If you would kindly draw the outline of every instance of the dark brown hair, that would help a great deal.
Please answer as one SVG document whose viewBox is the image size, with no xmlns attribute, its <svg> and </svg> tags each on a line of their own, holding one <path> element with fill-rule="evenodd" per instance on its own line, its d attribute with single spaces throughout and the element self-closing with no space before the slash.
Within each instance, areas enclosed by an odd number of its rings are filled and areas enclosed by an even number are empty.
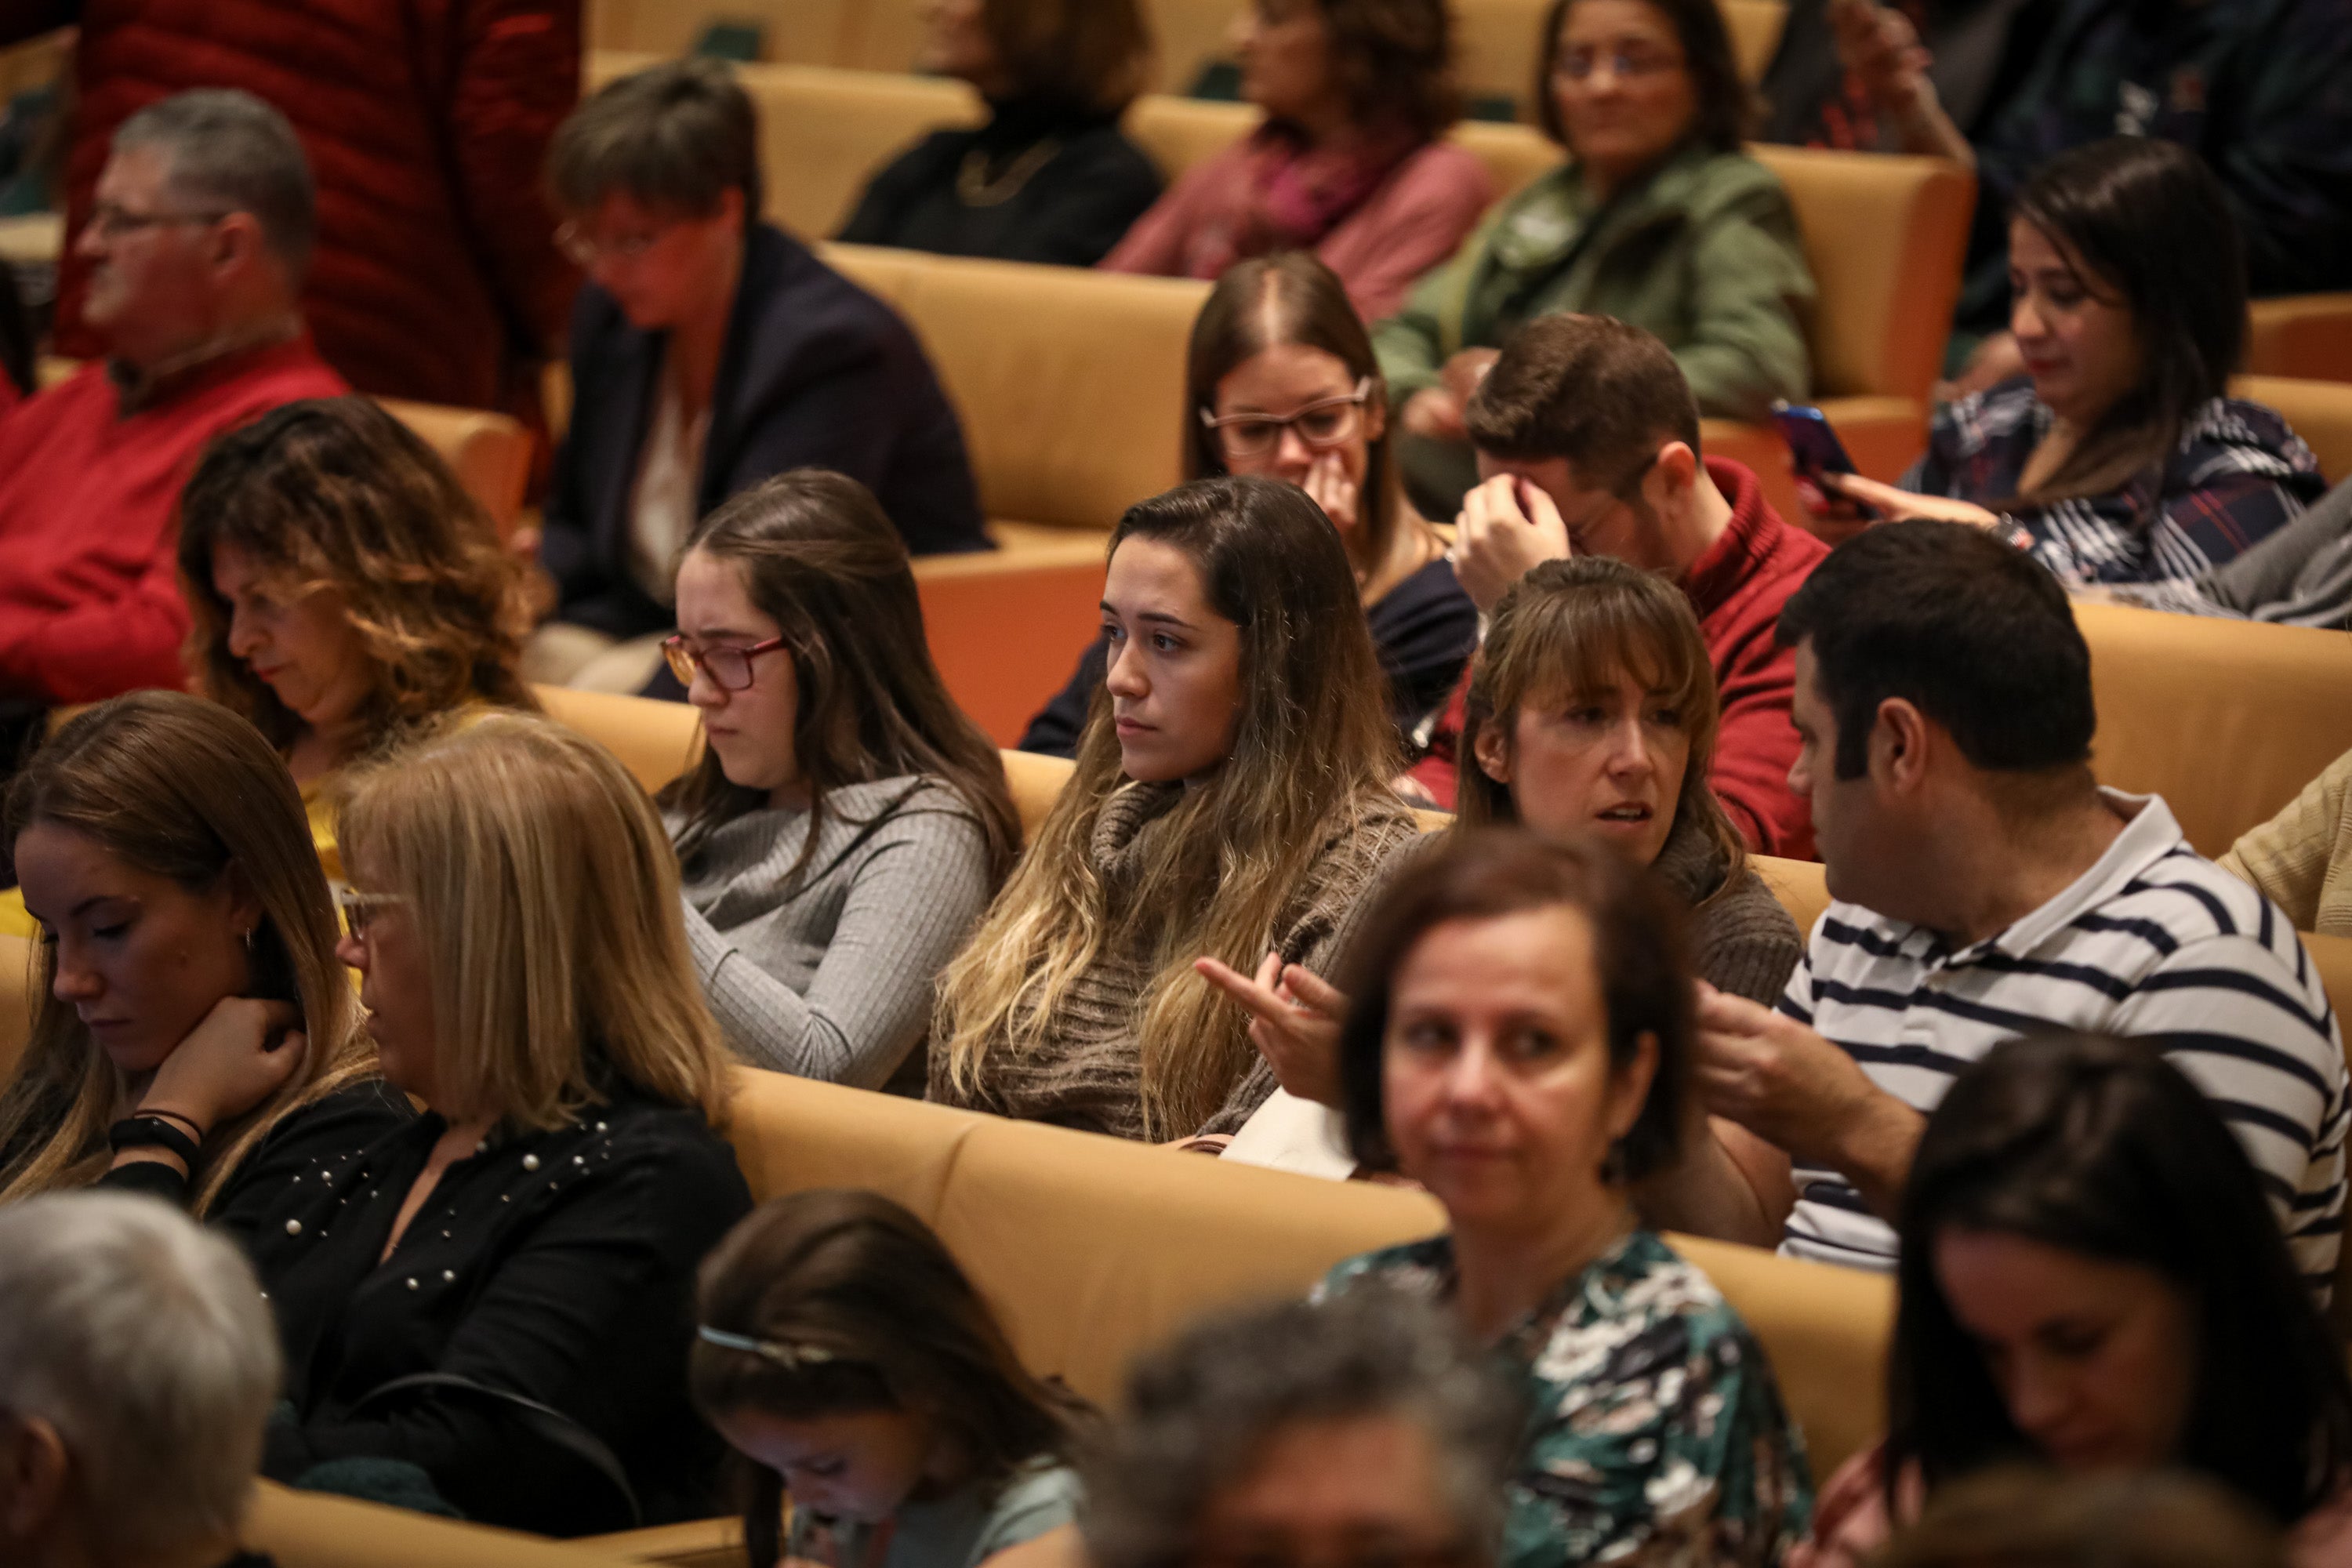
<svg viewBox="0 0 2352 1568">
<path fill-rule="evenodd" d="M 799 695 L 793 738 L 796 762 L 810 788 L 811 830 L 790 876 L 797 877 L 814 851 L 831 793 L 851 785 L 911 774 L 938 781 L 961 796 L 983 839 L 992 887 L 1003 879 L 1019 849 L 1020 826 L 996 748 L 950 699 L 929 651 L 918 593 L 903 541 L 866 487 L 836 472 L 797 468 L 747 490 L 697 523 L 685 544 L 736 569 L 751 601 L 785 637 Z M 716 752 L 707 748 L 694 768 L 663 790 L 660 803 L 684 818 L 676 837 L 680 862 L 690 868 L 716 827 L 766 803 L 766 793 L 730 783 Z"/>
<path fill-rule="evenodd" d="M 2207 1478 L 2178 1470 L 2071 1476 L 2027 1466 L 2004 1466 L 1953 1486 L 1930 1503 L 1916 1526 L 1899 1534 L 1874 1568 L 2290 1568 L 2291 1559 L 2280 1532 L 2230 1489 Z"/>
<path fill-rule="evenodd" d="M 1385 1120 L 1383 1062 L 1394 976 L 1415 946 L 1435 927 L 1454 921 L 1495 919 L 1531 910 L 1565 907 L 1580 913 L 1591 928 L 1612 1068 L 1632 1063 L 1645 1032 L 1657 1039 L 1658 1063 L 1646 1102 L 1616 1152 L 1622 1176 L 1635 1181 L 1672 1162 L 1676 1151 L 1695 1039 L 1695 1000 L 1683 917 L 1672 894 L 1607 844 L 1587 839 L 1555 842 L 1512 826 L 1451 834 L 1402 871 L 1382 897 L 1349 963 L 1346 990 L 1354 998 L 1339 1042 L 1342 1106 L 1351 1152 L 1365 1165 L 1383 1169 L 1395 1163 Z"/>
<path fill-rule="evenodd" d="M 615 192 L 656 211 L 704 217 L 717 212 L 726 190 L 741 191 L 746 226 L 757 221 L 761 212 L 757 111 L 730 67 L 721 61 L 698 57 L 667 61 L 612 81 L 583 102 L 558 128 L 548 152 L 547 178 L 551 199 L 559 211 L 579 216 L 592 212 Z"/>
<path fill-rule="evenodd" d="M 1347 98 L 1352 121 L 1362 126 L 1402 124 L 1423 142 L 1438 138 L 1461 117 L 1461 102 L 1452 77 L 1453 53 L 1452 21 L 1445 0 L 1314 0 L 1329 30 L 1331 68 Z"/>
<path fill-rule="evenodd" d="M 1711 769 L 1720 719 L 1718 693 L 1706 644 L 1688 597 L 1663 578 L 1612 558 L 1589 555 L 1539 563 L 1508 589 L 1492 611 L 1488 634 L 1475 659 L 1457 754 L 1457 824 L 1465 829 L 1521 820 L 1508 786 L 1487 774 L 1475 752 L 1481 733 L 1494 725 L 1510 746 L 1518 712 L 1526 703 L 1581 697 L 1626 674 L 1670 696 L 1689 746 L 1675 811 L 1675 820 L 1696 822 L 1729 868 L 1717 891 L 1734 887 L 1746 865 L 1746 847 L 1713 793 Z"/>
<path fill-rule="evenodd" d="M 1183 440 L 1188 480 L 1229 474 L 1216 435 L 1200 420 L 1202 411 L 1214 416 L 1217 387 L 1224 378 L 1250 360 L 1276 346 L 1295 345 L 1319 350 L 1342 362 L 1351 378 L 1371 380 L 1366 408 L 1387 407 L 1387 387 L 1365 328 L 1337 274 L 1308 251 L 1290 251 L 1239 260 L 1220 278 L 1196 320 L 1188 350 Z M 1381 438 L 1370 443 L 1363 500 L 1368 561 L 1384 562 L 1398 524 L 1401 489 L 1385 426 Z"/>
<path fill-rule="evenodd" d="M 1474 446 L 1492 456 L 1511 460 L 1566 459 L 1583 486 L 1616 489 L 1643 469 L 1663 445 L 1676 441 L 1701 451 L 1698 405 L 1677 362 L 1661 341 L 1644 330 L 1605 316 L 1567 313 L 1538 317 L 1514 333 L 1465 408 L 1465 422 Z"/>
<path fill-rule="evenodd" d="M 1680 46 L 1693 92 L 1694 118 L 1686 139 L 1721 153 L 1737 153 L 1759 110 L 1759 100 L 1741 77 L 1728 31 L 1717 0 L 1645 0 L 1671 26 Z M 1554 0 L 1538 35 L 1542 46 L 1537 58 L 1534 95 L 1538 125 L 1550 139 L 1566 148 L 1570 142 L 1553 94 L 1552 79 L 1567 15 L 1577 0 Z"/>
<path fill-rule="evenodd" d="M 2083 275 L 2082 283 L 2095 294 L 2122 297 L 2142 358 L 2141 374 L 2051 477 L 2022 499 L 2035 502 L 2111 493 L 2172 456 L 2184 427 L 2208 401 L 2222 395 L 2242 355 L 2247 327 L 2247 273 L 2241 237 L 2221 183 L 2196 153 L 2170 142 L 2141 137 L 2115 137 L 2066 152 L 2041 166 L 2016 199 L 2012 215 L 2042 232 Z"/>
<path fill-rule="evenodd" d="M 1088 1409 L 1073 1395 L 1027 1373 L 988 1307 L 936 1236 L 915 1215 L 887 1197 L 862 1190 L 818 1189 L 772 1199 L 739 1223 L 709 1256 L 699 1272 L 696 1309 L 700 1328 L 759 1342 L 757 1352 L 698 1339 L 689 1354 L 688 1392 L 706 1419 L 748 1411 L 790 1421 L 869 1411 L 919 1411 L 952 1437 L 978 1483 L 1000 1482 L 1039 1457 L 1065 1458 Z M 744 1540 L 751 1568 L 766 1568 L 781 1560 L 782 1477 L 761 1466 L 752 1470 L 745 1495 Z"/>
<path fill-rule="evenodd" d="M 1151 60 L 1151 37 L 1135 0 L 983 0 L 982 25 L 1018 95 L 1042 98 L 1111 118 L 1122 113 L 1144 88 Z"/>
<path fill-rule="evenodd" d="M 232 608 L 214 586 L 214 552 L 225 542 L 247 553 L 269 582 L 298 596 L 328 590 L 339 595 L 373 669 L 373 687 L 361 717 L 368 751 L 383 749 L 424 724 L 475 700 L 530 710 L 539 706 L 518 672 L 522 646 L 532 624 L 523 566 L 501 543 L 487 515 L 432 447 L 370 398 L 348 396 L 295 402 L 213 441 L 181 496 L 178 564 L 192 621 L 184 655 L 202 692 L 249 720 L 281 751 L 293 742 L 303 724 L 227 646 Z"/>
</svg>

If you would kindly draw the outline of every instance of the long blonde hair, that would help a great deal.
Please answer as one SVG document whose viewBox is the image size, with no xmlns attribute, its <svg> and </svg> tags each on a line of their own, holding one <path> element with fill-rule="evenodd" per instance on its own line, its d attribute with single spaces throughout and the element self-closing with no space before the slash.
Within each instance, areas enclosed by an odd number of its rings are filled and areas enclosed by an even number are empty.
<svg viewBox="0 0 2352 1568">
<path fill-rule="evenodd" d="M 205 1212 L 239 1163 L 282 1117 L 373 1072 L 374 1053 L 359 1029 L 348 973 L 335 954 L 339 926 L 298 790 L 281 761 L 254 725 L 216 705 L 184 694 L 147 690 L 121 697 L 73 718 L 29 763 L 8 791 L 5 829 L 10 854 L 25 830 L 39 823 L 82 834 L 124 865 L 200 892 L 233 872 L 264 911 L 251 940 L 251 994 L 297 1003 L 310 1043 L 304 1065 L 281 1089 L 244 1116 L 213 1131 L 193 1177 L 196 1214 Z M 0 1202 L 89 1184 L 108 1168 L 107 1128 L 129 1108 L 124 1074 L 92 1042 L 75 1008 L 55 996 L 55 945 L 42 942 L 35 964 L 37 1012 L 19 1069 L 0 1094 Z"/>
<path fill-rule="evenodd" d="M 1210 607 L 1239 627 L 1241 705 L 1231 757 L 1171 810 L 1131 893 L 1113 909 L 1091 857 L 1097 819 L 1127 787 L 1107 690 L 1097 690 L 1071 779 L 971 942 L 942 975 L 934 1037 L 947 1053 L 947 1079 L 959 1093 L 983 1100 L 991 1055 L 1037 1049 L 1076 983 L 1106 949 L 1149 942 L 1153 974 L 1136 1005 L 1143 1124 L 1148 1137 L 1190 1132 L 1212 1116 L 1251 1059 L 1246 1014 L 1191 968 L 1200 954 L 1254 970 L 1325 843 L 1395 804 L 1387 787 L 1398 763 L 1378 662 L 1346 555 L 1322 511 L 1296 487 L 1256 477 L 1197 479 L 1129 510 L 1111 537 L 1112 554 L 1129 539 L 1152 539 L 1179 550 L 1196 566 Z"/>
<path fill-rule="evenodd" d="M 621 763 L 597 743 L 536 715 L 500 713 L 436 735 L 349 778 L 339 792 L 338 836 L 347 868 L 406 903 L 428 956 L 443 1112 L 455 1117 L 497 1114 L 523 1128 L 553 1129 L 609 1097 L 619 1082 L 672 1104 L 698 1106 L 715 1124 L 724 1120 L 727 1063 L 691 965 L 683 928 L 677 863 L 652 805 Z"/>
<path fill-rule="evenodd" d="M 1479 738 L 1491 726 L 1510 747 L 1522 705 L 1599 691 L 1625 673 L 1650 689 L 1668 693 L 1689 746 L 1674 822 L 1696 824 L 1729 868 L 1717 891 L 1735 886 L 1746 866 L 1746 846 L 1713 793 L 1710 777 L 1720 721 L 1719 695 L 1704 638 L 1687 596 L 1660 577 L 1609 557 L 1580 556 L 1538 564 L 1511 586 L 1495 606 L 1486 641 L 1475 658 L 1457 752 L 1457 826 L 1463 830 L 1521 820 L 1509 786 L 1488 776 L 1475 756 Z"/>
</svg>

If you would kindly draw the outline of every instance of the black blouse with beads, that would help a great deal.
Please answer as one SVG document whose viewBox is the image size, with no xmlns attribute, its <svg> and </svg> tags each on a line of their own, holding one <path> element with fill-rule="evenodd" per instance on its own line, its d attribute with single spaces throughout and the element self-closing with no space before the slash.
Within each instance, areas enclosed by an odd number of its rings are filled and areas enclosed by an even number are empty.
<svg viewBox="0 0 2352 1568">
<path fill-rule="evenodd" d="M 436 1114 L 417 1115 L 388 1087 L 373 1083 L 339 1093 L 280 1122 L 233 1179 L 207 1218 L 243 1244 L 275 1311 L 287 1359 L 287 1410 L 273 1423 L 263 1469 L 273 1479 L 296 1483 L 324 1464 L 347 1478 L 368 1462 L 404 1461 L 425 1471 L 442 1498 L 471 1520 L 560 1536 L 590 1533 L 723 1512 L 713 1485 L 719 1446 L 693 1413 L 685 1390 L 694 1272 L 701 1258 L 751 1205 L 730 1149 L 699 1112 L 623 1090 L 553 1131 L 499 1131 L 447 1169 L 389 1257 L 382 1257 L 394 1217 L 447 1123 Z M 168 1165 L 139 1162 L 109 1173 L 105 1184 L 185 1202 L 186 1182 Z M 612 1475 L 614 1459 L 636 1508 Z"/>
</svg>

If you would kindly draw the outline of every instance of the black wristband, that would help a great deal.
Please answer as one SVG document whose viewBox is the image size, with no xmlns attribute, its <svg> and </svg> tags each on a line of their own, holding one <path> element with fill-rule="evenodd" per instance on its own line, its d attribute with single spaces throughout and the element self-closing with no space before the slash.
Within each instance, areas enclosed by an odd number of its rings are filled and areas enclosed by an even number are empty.
<svg viewBox="0 0 2352 1568">
<path fill-rule="evenodd" d="M 140 1147 L 160 1147 L 179 1157 L 193 1173 L 199 1161 L 200 1150 L 197 1142 L 168 1121 L 151 1116 L 135 1114 L 113 1124 L 108 1133 L 110 1147 L 115 1152 Z"/>
</svg>

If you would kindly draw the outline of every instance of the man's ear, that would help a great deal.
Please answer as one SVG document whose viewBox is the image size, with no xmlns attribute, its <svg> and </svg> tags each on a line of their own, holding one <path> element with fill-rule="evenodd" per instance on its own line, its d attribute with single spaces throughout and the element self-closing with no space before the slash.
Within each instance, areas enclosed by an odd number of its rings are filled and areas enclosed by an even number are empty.
<svg viewBox="0 0 2352 1568">
<path fill-rule="evenodd" d="M 239 265 L 267 258 L 267 241 L 258 219 L 249 213 L 238 212 L 227 215 L 212 227 L 210 263 L 217 270 L 227 270 Z"/>
<path fill-rule="evenodd" d="M 1510 742 L 1500 721 L 1490 720 L 1478 726 L 1472 739 L 1473 755 L 1481 772 L 1495 783 L 1507 787 L 1512 782 L 1512 761 Z"/>
<path fill-rule="evenodd" d="M 47 1420 L 0 1412 L 0 1542 L 32 1541 L 48 1531 L 64 1507 L 71 1461 L 59 1432 Z"/>
<path fill-rule="evenodd" d="M 1685 443 L 1676 440 L 1665 443 L 1659 450 L 1650 475 L 1644 477 L 1644 489 L 1654 482 L 1661 488 L 1660 500 L 1686 495 L 1695 484 L 1699 464 L 1697 454 Z"/>
<path fill-rule="evenodd" d="M 1869 767 L 1873 775 L 1898 793 L 1916 791 L 1926 776 L 1931 741 L 1927 719 L 1914 704 L 1903 698 L 1887 698 L 1878 704 L 1869 747 Z"/>
</svg>

